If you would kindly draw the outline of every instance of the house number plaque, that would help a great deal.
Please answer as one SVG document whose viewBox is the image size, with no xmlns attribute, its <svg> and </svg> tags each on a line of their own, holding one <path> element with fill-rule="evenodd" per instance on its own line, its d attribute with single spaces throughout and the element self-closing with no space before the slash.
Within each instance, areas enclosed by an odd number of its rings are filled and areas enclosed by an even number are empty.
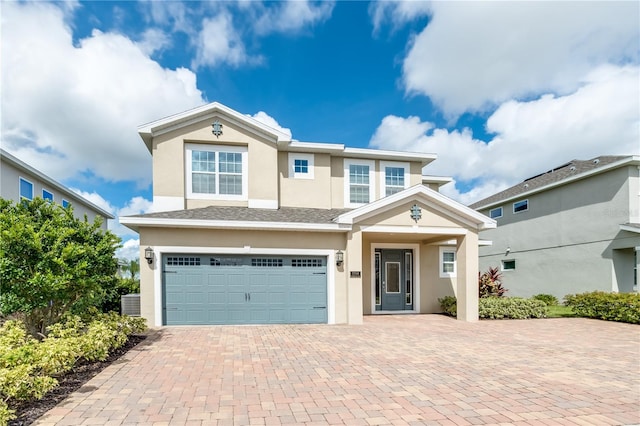
<svg viewBox="0 0 640 426">
<path fill-rule="evenodd" d="M 360 278 L 361 276 L 361 271 L 350 271 L 350 277 L 353 278 Z"/>
</svg>

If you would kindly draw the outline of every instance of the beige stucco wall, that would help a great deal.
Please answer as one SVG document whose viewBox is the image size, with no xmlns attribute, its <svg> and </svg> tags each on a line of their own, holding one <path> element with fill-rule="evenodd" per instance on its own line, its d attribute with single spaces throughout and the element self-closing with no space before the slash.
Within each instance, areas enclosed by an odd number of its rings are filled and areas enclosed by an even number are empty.
<svg viewBox="0 0 640 426">
<path fill-rule="evenodd" d="M 248 198 L 256 200 L 266 200 L 277 202 L 278 196 L 278 152 L 274 142 L 254 134 L 250 134 L 244 130 L 220 117 L 215 117 L 200 121 L 179 129 L 155 137 L 153 143 L 153 168 L 154 196 L 185 197 L 185 144 L 189 143 L 196 144 L 227 145 L 246 146 L 248 150 Z M 201 207 L 207 205 L 243 205 L 230 203 L 220 203 L 210 200 L 189 200 L 186 204 L 187 208 Z M 211 124 L 215 118 L 223 124 L 223 134 L 218 139 L 211 133 Z"/>
<path fill-rule="evenodd" d="M 317 153 L 313 154 L 314 158 L 314 179 L 304 179 L 294 178 L 291 170 L 289 170 L 289 158 L 290 152 L 280 152 L 278 156 L 279 179 L 280 189 L 280 206 L 293 207 L 316 208 L 328 209 L 332 208 L 332 195 L 331 158 L 329 154 L 323 154 Z"/>
<path fill-rule="evenodd" d="M 417 226 L 434 227 L 459 228 L 463 225 L 440 213 L 436 212 L 424 203 L 411 201 L 390 210 L 362 220 L 359 223 L 364 226 Z M 411 218 L 410 209 L 416 203 L 421 209 L 421 218 L 417 223 Z"/>
<path fill-rule="evenodd" d="M 346 251 L 345 233 L 317 232 L 292 232 L 225 230 L 153 228 L 141 228 L 140 233 L 140 258 L 144 260 L 144 249 L 148 246 L 154 248 L 160 246 L 166 247 L 171 246 L 177 248 L 171 252 L 179 253 L 181 248 L 189 249 L 193 247 L 203 248 L 202 252 L 212 253 L 216 252 L 225 253 L 224 249 L 286 249 Z M 154 275 L 155 268 L 161 267 L 161 259 L 156 258 L 153 264 L 149 265 L 143 262 L 140 269 L 141 289 L 141 316 L 147 319 L 149 324 L 154 324 L 155 318 L 155 311 L 154 300 L 155 296 Z M 344 268 L 337 268 L 334 263 L 327 268 L 335 268 L 335 295 L 334 302 L 336 323 L 347 323 L 348 302 Z M 210 251 L 214 248 L 221 248 L 222 250 Z"/>
</svg>

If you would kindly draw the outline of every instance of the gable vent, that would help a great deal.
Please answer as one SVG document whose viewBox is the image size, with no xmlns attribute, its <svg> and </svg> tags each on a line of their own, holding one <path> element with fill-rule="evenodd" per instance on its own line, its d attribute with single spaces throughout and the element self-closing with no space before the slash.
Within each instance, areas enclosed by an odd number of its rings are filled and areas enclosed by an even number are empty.
<svg viewBox="0 0 640 426">
<path fill-rule="evenodd" d="M 576 169 L 575 165 L 574 167 L 573 165 L 570 169 L 570 171 L 575 171 Z"/>
<path fill-rule="evenodd" d="M 593 160 L 593 162 L 594 164 L 598 164 L 600 161 L 601 160 L 597 158 Z"/>
</svg>

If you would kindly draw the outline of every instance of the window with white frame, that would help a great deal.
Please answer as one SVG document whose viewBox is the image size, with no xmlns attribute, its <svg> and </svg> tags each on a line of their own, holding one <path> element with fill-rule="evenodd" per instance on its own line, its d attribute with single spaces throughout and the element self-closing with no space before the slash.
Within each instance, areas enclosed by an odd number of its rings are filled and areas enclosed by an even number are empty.
<svg viewBox="0 0 640 426">
<path fill-rule="evenodd" d="M 354 160 L 347 159 L 345 162 L 345 174 L 344 178 L 345 184 L 345 207 L 356 207 L 370 202 L 374 200 L 374 181 L 373 177 L 374 165 L 374 161 Z"/>
<path fill-rule="evenodd" d="M 516 268 L 516 261 L 513 259 L 509 260 L 502 260 L 502 271 L 506 271 L 515 270 Z"/>
<path fill-rule="evenodd" d="M 63 199 L 62 202 L 63 209 L 64 208 L 68 208 L 66 207 L 70 206 L 70 202 L 67 200 Z"/>
<path fill-rule="evenodd" d="M 457 268 L 456 261 L 456 249 L 448 247 L 440 247 L 440 268 L 439 274 L 441 278 L 449 278 L 456 277 L 456 272 Z"/>
<path fill-rule="evenodd" d="M 45 189 L 43 189 L 42 192 L 42 198 L 48 201 L 52 202 L 54 201 L 54 197 L 53 193 Z"/>
<path fill-rule="evenodd" d="M 381 179 L 380 198 L 397 193 L 409 187 L 409 183 L 409 163 L 391 162 L 380 162 Z"/>
<path fill-rule="evenodd" d="M 517 213 L 525 211 L 529 210 L 528 209 L 528 200 L 524 200 L 513 203 L 513 213 Z"/>
<path fill-rule="evenodd" d="M 503 209 L 502 207 L 498 207 L 491 210 L 490 209 L 489 216 L 490 218 L 495 219 L 499 218 L 503 216 Z"/>
<path fill-rule="evenodd" d="M 297 179 L 314 179 L 314 154 L 294 153 L 289 153 L 288 159 L 289 165 L 289 177 Z"/>
<path fill-rule="evenodd" d="M 186 148 L 187 194 L 189 198 L 210 199 L 227 199 L 242 200 L 247 199 L 247 147 L 188 144 Z"/>
<path fill-rule="evenodd" d="M 19 191 L 20 199 L 32 200 L 33 199 L 34 191 L 34 184 L 29 181 L 21 177 L 19 179 Z"/>
</svg>

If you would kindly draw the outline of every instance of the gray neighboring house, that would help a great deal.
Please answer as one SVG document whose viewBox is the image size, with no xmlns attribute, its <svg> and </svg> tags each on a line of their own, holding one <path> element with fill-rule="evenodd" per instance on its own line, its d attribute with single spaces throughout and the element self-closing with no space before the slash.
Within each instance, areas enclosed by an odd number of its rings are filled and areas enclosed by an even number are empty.
<svg viewBox="0 0 640 426">
<path fill-rule="evenodd" d="M 508 295 L 526 297 L 542 293 L 551 294 L 561 299 L 564 295 L 590 291 L 637 292 L 640 242 L 640 155 L 624 156 L 603 156 L 584 161 L 574 160 L 526 180 L 510 188 L 470 205 L 474 209 L 496 220 L 498 228 L 482 231 L 480 238 L 494 242 L 491 246 L 479 247 L 480 270 L 484 271 L 491 267 L 499 267 L 503 275 L 503 284 L 509 290 Z"/>
<path fill-rule="evenodd" d="M 22 199 L 31 199 L 38 197 L 48 199 L 63 206 L 72 205 L 75 217 L 82 218 L 86 217 L 92 223 L 97 216 L 102 218 L 102 229 L 107 230 L 107 219 L 114 219 L 113 215 L 44 174 L 0 148 L 0 196 L 5 199 L 9 199 L 17 202 Z"/>
</svg>

